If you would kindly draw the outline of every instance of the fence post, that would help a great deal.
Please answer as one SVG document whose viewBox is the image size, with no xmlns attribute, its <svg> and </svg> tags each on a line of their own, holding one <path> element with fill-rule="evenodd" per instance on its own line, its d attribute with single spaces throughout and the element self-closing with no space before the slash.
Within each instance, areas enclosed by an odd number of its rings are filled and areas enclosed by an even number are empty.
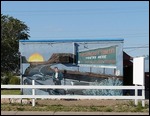
<svg viewBox="0 0 150 116">
<path fill-rule="evenodd" d="M 135 84 L 135 98 L 138 96 L 138 89 L 136 88 L 137 86 L 137 84 Z M 138 104 L 138 99 L 135 99 L 135 105 L 137 106 Z"/>
<path fill-rule="evenodd" d="M 142 107 L 145 107 L 145 85 L 143 90 L 142 88 Z"/>
<path fill-rule="evenodd" d="M 32 101 L 32 106 L 35 106 L 35 98 L 33 98 Z M 36 89 L 32 88 L 32 93 L 33 97 L 35 94 L 35 90 Z M 35 80 L 32 80 L 32 85 L 35 85 Z"/>
</svg>

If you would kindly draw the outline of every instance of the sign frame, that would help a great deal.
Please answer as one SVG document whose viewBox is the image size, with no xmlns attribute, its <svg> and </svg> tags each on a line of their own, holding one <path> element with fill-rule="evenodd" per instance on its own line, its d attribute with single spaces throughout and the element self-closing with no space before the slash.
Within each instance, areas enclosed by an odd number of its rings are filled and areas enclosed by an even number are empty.
<svg viewBox="0 0 150 116">
<path fill-rule="evenodd" d="M 117 51 L 118 45 L 112 45 L 114 46 L 109 46 L 101 48 L 95 48 L 87 50 L 80 50 L 78 53 L 78 64 L 79 66 L 92 67 L 107 68 L 117 68 Z M 108 64 L 110 63 L 107 64 L 105 63 L 107 59 L 105 60 L 104 58 L 103 63 L 104 64 L 92 63 L 87 63 L 81 62 L 80 64 L 80 58 L 81 60 L 80 56 L 81 58 L 80 54 L 89 53 L 91 53 L 97 51 L 102 51 L 102 49 L 107 50 L 107 49 L 111 49 L 111 48 L 115 49 L 114 52 L 115 53 L 105 54 L 107 55 L 103 54 L 106 56 L 108 55 L 110 58 L 110 55 L 113 55 L 114 59 L 113 59 L 115 63 L 112 63 Z M 97 56 L 96 57 L 95 60 L 96 58 L 95 62 L 97 60 L 98 62 L 99 58 L 98 60 L 99 55 L 102 55 L 100 53 L 95 55 Z M 92 62 L 92 61 L 93 60 L 89 61 Z M 87 56 L 90 57 L 92 56 Z"/>
<path fill-rule="evenodd" d="M 144 74 L 145 70 L 144 72 L 144 57 L 136 57 L 134 58 L 133 59 L 133 84 L 138 85 L 143 85 L 143 87 L 145 83 Z"/>
</svg>

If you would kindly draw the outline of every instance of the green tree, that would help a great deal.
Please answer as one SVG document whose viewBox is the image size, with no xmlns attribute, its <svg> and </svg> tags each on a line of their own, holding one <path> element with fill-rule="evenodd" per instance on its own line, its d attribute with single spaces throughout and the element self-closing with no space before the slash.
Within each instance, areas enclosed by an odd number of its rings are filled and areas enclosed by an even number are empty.
<svg viewBox="0 0 150 116">
<path fill-rule="evenodd" d="M 29 29 L 25 23 L 17 19 L 10 16 L 1 14 L 1 73 L 2 75 L 9 72 L 18 72 L 19 70 L 19 41 L 20 39 L 24 40 L 28 39 L 29 35 L 28 33 Z"/>
</svg>

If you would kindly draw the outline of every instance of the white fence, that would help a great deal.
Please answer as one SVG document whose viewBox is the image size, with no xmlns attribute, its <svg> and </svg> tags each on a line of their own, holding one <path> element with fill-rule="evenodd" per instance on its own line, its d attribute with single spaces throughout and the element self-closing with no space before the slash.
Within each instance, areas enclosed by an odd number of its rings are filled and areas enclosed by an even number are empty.
<svg viewBox="0 0 150 116">
<path fill-rule="evenodd" d="M 1 95 L 1 98 L 32 98 L 32 106 L 35 106 L 35 98 L 42 98 L 59 99 L 129 99 L 127 100 L 131 99 L 134 99 L 135 101 L 135 105 L 139 104 L 138 103 L 138 99 L 141 100 L 142 100 L 142 106 L 145 107 L 145 86 L 84 86 L 86 85 L 82 86 L 78 85 L 74 86 L 68 85 L 35 85 L 35 81 L 33 79 L 32 81 L 32 85 L 1 85 L 1 88 L 9 88 L 7 89 L 12 88 L 10 89 L 15 88 L 31 88 L 32 90 L 32 95 Z M 55 89 L 119 89 L 124 90 L 122 89 L 129 90 L 135 90 L 135 96 L 102 96 L 86 95 L 35 95 L 35 89 L 50 89 L 48 88 Z M 142 90 L 142 95 L 140 96 L 138 96 L 138 90 Z"/>
</svg>

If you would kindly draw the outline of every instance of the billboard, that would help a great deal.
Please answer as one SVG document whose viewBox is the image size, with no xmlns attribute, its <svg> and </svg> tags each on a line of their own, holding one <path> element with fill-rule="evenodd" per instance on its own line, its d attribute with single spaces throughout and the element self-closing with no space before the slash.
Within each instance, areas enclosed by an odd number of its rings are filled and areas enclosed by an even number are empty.
<svg viewBox="0 0 150 116">
<path fill-rule="evenodd" d="M 109 66 L 107 65 L 111 66 L 109 65 L 114 66 L 116 66 L 116 46 L 111 46 L 109 47 L 101 48 L 89 50 L 87 51 L 83 51 L 79 52 L 78 57 L 78 64 L 91 64 L 96 65 L 94 64 L 98 65 Z"/>
</svg>

